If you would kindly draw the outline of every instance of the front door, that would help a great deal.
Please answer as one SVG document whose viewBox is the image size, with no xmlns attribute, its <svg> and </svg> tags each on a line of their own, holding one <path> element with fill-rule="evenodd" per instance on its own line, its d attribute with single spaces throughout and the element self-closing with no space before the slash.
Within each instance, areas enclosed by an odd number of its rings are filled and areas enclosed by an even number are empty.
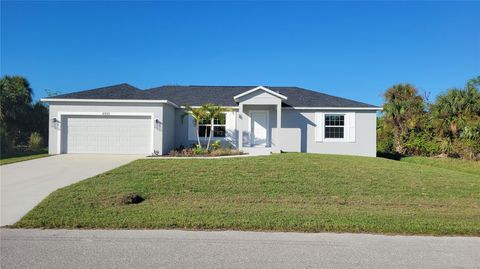
<svg viewBox="0 0 480 269">
<path fill-rule="evenodd" d="M 250 142 L 252 147 L 266 147 L 268 143 L 268 111 L 250 111 L 251 123 L 251 131 L 250 129 L 251 136 L 251 140 Z"/>
</svg>

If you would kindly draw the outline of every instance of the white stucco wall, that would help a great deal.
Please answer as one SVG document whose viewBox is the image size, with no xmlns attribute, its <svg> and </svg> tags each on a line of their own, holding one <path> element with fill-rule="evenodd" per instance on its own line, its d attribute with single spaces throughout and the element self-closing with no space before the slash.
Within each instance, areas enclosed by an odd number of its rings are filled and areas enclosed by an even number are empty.
<svg viewBox="0 0 480 269">
<path fill-rule="evenodd" d="M 59 130 L 62 124 L 52 124 L 53 117 L 54 118 L 61 120 L 60 114 L 71 113 L 126 113 L 124 114 L 133 113 L 138 113 L 153 114 L 153 120 L 158 119 L 163 121 L 163 106 L 170 106 L 167 104 L 151 104 L 129 103 L 102 103 L 94 102 L 90 103 L 82 102 L 49 102 L 49 154 L 58 154 L 59 152 L 58 143 L 59 135 Z M 163 135 L 162 128 L 156 128 L 155 126 L 153 133 L 153 150 L 156 150 L 162 153 L 164 152 Z M 171 138 L 167 138 L 167 146 L 174 138 L 174 133 Z M 172 110 L 168 113 L 173 114 L 173 107 Z M 166 124 L 170 126 L 171 122 Z"/>
</svg>

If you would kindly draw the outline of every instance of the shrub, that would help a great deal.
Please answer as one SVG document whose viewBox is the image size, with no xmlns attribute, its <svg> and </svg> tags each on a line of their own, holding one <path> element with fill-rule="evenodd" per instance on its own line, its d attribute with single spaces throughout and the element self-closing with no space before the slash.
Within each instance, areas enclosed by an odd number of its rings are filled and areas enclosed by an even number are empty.
<svg viewBox="0 0 480 269">
<path fill-rule="evenodd" d="M 214 151 L 220 149 L 222 145 L 221 146 L 221 141 L 219 140 L 214 141 L 211 145 L 211 149 Z"/>
<path fill-rule="evenodd" d="M 193 154 L 196 155 L 203 155 L 208 154 L 208 151 L 200 146 L 198 144 L 193 150 Z"/>
<path fill-rule="evenodd" d="M 37 132 L 34 132 L 30 135 L 28 143 L 29 149 L 33 151 L 37 150 L 41 148 L 43 139 L 42 139 L 41 135 Z"/>
<path fill-rule="evenodd" d="M 461 155 L 462 155 L 468 159 L 478 159 L 480 156 L 480 120 L 477 124 L 473 123 L 471 125 L 467 125 L 462 131 L 459 142 L 460 147 L 462 151 Z"/>
<path fill-rule="evenodd" d="M 220 149 L 215 150 L 210 153 L 211 156 L 219 156 L 236 155 L 241 155 L 242 153 L 241 151 L 232 149 L 224 148 L 218 148 Z"/>
<path fill-rule="evenodd" d="M 14 147 L 12 139 L 9 137 L 4 127 L 2 125 L 0 128 L 0 152 L 2 156 L 3 156 L 12 151 L 13 147 Z"/>
<path fill-rule="evenodd" d="M 378 152 L 387 153 L 385 154 L 393 153 L 395 152 L 394 148 L 394 144 L 393 135 L 391 129 L 388 129 L 386 125 L 383 117 L 379 117 L 378 119 L 377 117 L 377 150 Z"/>
<path fill-rule="evenodd" d="M 211 151 L 207 151 L 207 150 L 197 146 L 190 148 L 178 148 L 174 150 L 171 150 L 168 155 L 174 157 L 185 157 L 206 156 L 218 156 L 235 155 L 239 155 L 243 154 L 241 151 L 234 149 L 231 147 L 223 148 L 221 147 Z"/>
<path fill-rule="evenodd" d="M 432 156 L 437 154 L 440 152 L 440 148 L 436 141 L 427 133 L 424 132 L 419 134 L 411 132 L 409 139 L 405 143 L 406 150 L 409 155 L 419 155 Z"/>
</svg>

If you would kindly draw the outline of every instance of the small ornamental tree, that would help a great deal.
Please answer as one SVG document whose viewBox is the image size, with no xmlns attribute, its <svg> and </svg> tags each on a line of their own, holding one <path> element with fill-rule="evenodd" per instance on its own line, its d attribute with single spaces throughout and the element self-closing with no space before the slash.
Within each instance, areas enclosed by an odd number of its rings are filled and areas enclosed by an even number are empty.
<svg viewBox="0 0 480 269">
<path fill-rule="evenodd" d="M 214 104 L 206 104 L 202 106 L 203 110 L 206 112 L 207 116 L 206 120 L 210 122 L 209 130 L 209 134 L 208 141 L 206 146 L 206 150 L 208 151 L 210 147 L 211 139 L 213 137 L 214 133 L 214 122 L 216 118 L 220 118 L 221 115 L 226 112 L 230 111 L 231 109 L 218 105 Z"/>
<path fill-rule="evenodd" d="M 205 137 L 204 137 L 207 141 L 205 149 L 208 151 L 210 148 L 211 140 L 213 136 L 214 132 L 214 128 L 215 118 L 220 118 L 221 114 L 231 110 L 230 109 L 219 105 L 208 103 L 210 104 L 205 104 L 200 107 L 196 108 L 192 108 L 191 106 L 185 105 L 185 112 L 181 115 L 182 123 L 186 116 L 192 116 L 195 124 L 197 143 L 198 146 L 201 150 L 203 147 L 200 138 L 200 122 L 207 122 L 209 123 L 205 132 Z M 208 135 L 208 140 L 206 139 Z"/>
<path fill-rule="evenodd" d="M 185 111 L 181 116 L 182 123 L 184 121 L 185 117 L 190 116 L 193 118 L 195 124 L 197 141 L 197 146 L 202 149 L 201 140 L 200 142 L 199 126 L 200 122 L 206 119 L 207 117 L 207 113 L 205 109 L 201 107 L 199 108 L 193 108 L 187 105 L 186 107 L 185 105 Z"/>
</svg>

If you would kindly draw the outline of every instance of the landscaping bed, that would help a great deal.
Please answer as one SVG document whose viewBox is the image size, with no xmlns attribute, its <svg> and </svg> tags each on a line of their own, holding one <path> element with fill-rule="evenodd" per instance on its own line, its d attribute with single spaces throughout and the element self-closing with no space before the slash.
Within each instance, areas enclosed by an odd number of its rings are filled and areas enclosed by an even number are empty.
<svg viewBox="0 0 480 269">
<path fill-rule="evenodd" d="M 225 156 L 240 155 L 245 154 L 241 151 L 230 147 L 221 147 L 219 143 L 214 143 L 210 149 L 206 149 L 201 147 L 195 146 L 190 147 L 186 148 L 181 147 L 170 151 L 168 154 L 169 157 L 212 157 Z"/>
<path fill-rule="evenodd" d="M 358 232 L 400 234 L 463 235 L 480 235 L 480 176 L 473 174 L 405 162 L 376 158 L 332 155 L 304 154 L 289 153 L 258 157 L 219 159 L 143 159 L 61 189 L 53 193 L 13 226 L 19 228 L 91 228 L 120 229 L 177 229 L 252 230 L 317 232 Z M 142 198 L 141 202 L 133 203 L 132 193 Z"/>
</svg>

